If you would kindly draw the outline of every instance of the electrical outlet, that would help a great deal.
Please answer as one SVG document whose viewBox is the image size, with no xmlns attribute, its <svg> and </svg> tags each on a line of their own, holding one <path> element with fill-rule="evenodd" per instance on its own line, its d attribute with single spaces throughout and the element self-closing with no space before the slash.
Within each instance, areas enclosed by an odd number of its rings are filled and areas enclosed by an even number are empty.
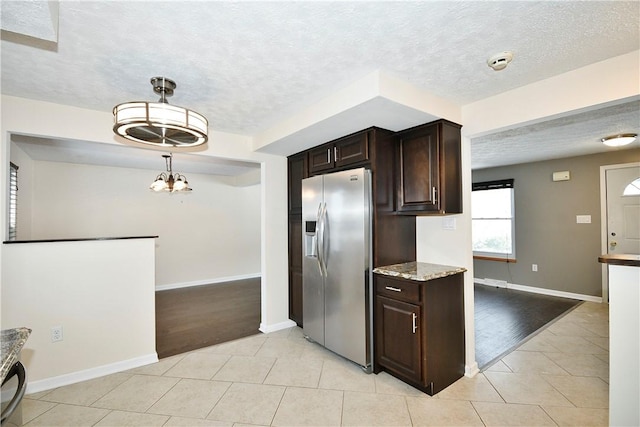
<svg viewBox="0 0 640 427">
<path fill-rule="evenodd" d="M 51 341 L 54 342 L 62 341 L 63 339 L 63 330 L 62 326 L 55 326 L 51 328 Z"/>
<path fill-rule="evenodd" d="M 533 272 L 537 272 L 538 270 L 538 265 L 536 264 L 532 264 L 532 270 Z"/>
</svg>

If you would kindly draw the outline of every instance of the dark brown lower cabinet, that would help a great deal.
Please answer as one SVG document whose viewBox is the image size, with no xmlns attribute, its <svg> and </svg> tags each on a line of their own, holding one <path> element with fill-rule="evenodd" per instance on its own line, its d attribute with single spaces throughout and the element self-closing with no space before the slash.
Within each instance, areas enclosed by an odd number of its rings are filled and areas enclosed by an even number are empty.
<svg viewBox="0 0 640 427">
<path fill-rule="evenodd" d="M 303 276 L 302 272 L 294 271 L 290 271 L 289 284 L 289 316 L 298 326 L 303 327 L 303 315 L 302 311 L 303 303 L 303 297 L 302 288 Z"/>
<path fill-rule="evenodd" d="M 417 321 L 421 319 L 420 306 L 380 296 L 376 296 L 376 310 L 380 325 L 377 339 L 380 344 L 378 356 L 381 364 L 404 376 L 412 378 L 420 378 L 422 361 L 420 336 L 415 329 Z"/>
<path fill-rule="evenodd" d="M 375 306 L 374 317 L 375 339 L 375 361 L 374 372 L 378 373 L 383 370 L 430 395 L 434 395 L 453 383 L 464 375 L 465 355 L 464 342 L 465 338 L 464 324 L 463 276 L 461 273 L 424 282 L 410 280 L 375 274 Z"/>
</svg>

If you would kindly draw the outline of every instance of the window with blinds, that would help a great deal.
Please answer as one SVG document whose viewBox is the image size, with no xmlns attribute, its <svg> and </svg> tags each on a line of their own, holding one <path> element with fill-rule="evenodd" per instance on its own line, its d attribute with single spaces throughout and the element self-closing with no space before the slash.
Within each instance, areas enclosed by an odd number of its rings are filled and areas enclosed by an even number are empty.
<svg viewBox="0 0 640 427">
<path fill-rule="evenodd" d="M 511 260 L 515 260 L 515 238 L 514 179 L 501 180 L 476 183 L 472 183 L 472 236 L 474 256 Z"/>
<path fill-rule="evenodd" d="M 18 166 L 10 162 L 9 199 L 9 221 L 8 240 L 16 240 L 17 232 L 17 212 L 18 190 Z"/>
</svg>

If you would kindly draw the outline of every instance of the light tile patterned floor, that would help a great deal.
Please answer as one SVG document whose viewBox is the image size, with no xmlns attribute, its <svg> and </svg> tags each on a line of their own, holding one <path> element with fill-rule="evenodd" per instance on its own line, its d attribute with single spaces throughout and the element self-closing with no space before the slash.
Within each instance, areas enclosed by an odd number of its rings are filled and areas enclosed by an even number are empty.
<svg viewBox="0 0 640 427">
<path fill-rule="evenodd" d="M 608 308 L 606 304 L 584 303 L 474 378 L 463 378 L 434 397 L 428 396 L 384 373 L 367 375 L 354 365 L 305 340 L 299 327 L 266 335 L 258 335 L 161 360 L 155 364 L 93 380 L 27 396 L 23 402 L 23 421 L 30 426 L 283 426 L 454 426 L 545 425 L 605 426 L 608 422 Z"/>
</svg>

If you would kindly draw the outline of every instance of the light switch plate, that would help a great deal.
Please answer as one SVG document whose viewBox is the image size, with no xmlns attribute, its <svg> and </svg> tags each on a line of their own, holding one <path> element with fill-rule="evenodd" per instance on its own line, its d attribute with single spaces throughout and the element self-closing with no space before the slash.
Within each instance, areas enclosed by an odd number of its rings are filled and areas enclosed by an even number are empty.
<svg viewBox="0 0 640 427">
<path fill-rule="evenodd" d="M 443 217 L 442 220 L 442 228 L 448 230 L 455 230 L 456 228 L 456 218 L 454 217 Z"/>
<path fill-rule="evenodd" d="M 587 224 L 591 223 L 591 215 L 577 215 L 576 218 L 576 223 L 581 224 Z"/>
</svg>

